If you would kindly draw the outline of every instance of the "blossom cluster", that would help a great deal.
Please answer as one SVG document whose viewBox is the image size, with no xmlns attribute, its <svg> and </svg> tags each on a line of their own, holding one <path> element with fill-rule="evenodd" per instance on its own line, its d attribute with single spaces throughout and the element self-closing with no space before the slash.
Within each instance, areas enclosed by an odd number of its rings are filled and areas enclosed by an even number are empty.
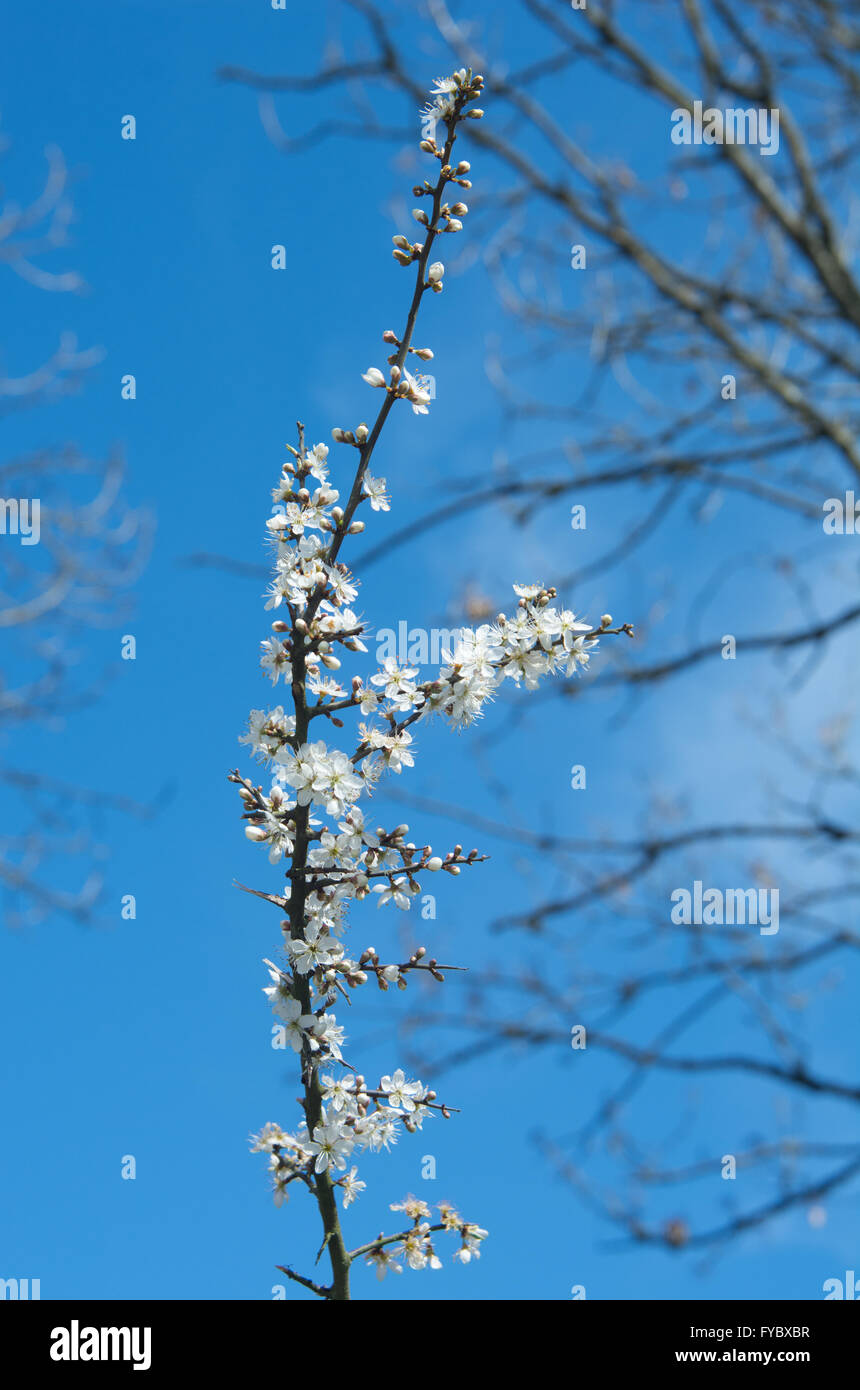
<svg viewBox="0 0 860 1390">
<path fill-rule="evenodd" d="M 342 676 L 344 657 L 367 653 L 368 624 L 355 610 L 360 585 L 339 556 L 344 541 L 365 528 L 357 512 L 389 512 L 392 501 L 386 478 L 369 473 L 370 457 L 386 417 L 401 401 L 425 415 L 431 398 L 405 364 L 411 353 L 424 363 L 433 351 L 411 346 L 414 310 L 403 336 L 387 329 L 382 339 L 392 350 L 386 371 L 372 366 L 362 376 L 371 389 L 385 392 L 375 423 L 332 430 L 334 444 L 356 449 L 358 461 L 347 491 L 331 482 L 328 444 L 306 445 L 303 426 L 283 465 L 265 527 L 275 563 L 265 608 L 272 613 L 271 635 L 262 642 L 261 667 L 274 686 L 283 681 L 293 705 L 252 710 L 242 741 L 269 776 L 267 789 L 235 771 L 249 839 L 266 847 L 271 864 L 288 861 L 286 880 L 279 894 L 258 894 L 282 909 L 283 962 L 266 961 L 271 982 L 264 988 L 284 1041 L 300 1057 L 306 1118 L 290 1133 L 270 1121 L 253 1140 L 253 1151 L 268 1154 L 275 1201 L 280 1206 L 296 1180 L 317 1196 L 337 1190 L 347 1208 L 365 1187 L 353 1158 L 389 1149 L 403 1132 L 415 1132 L 434 1114 L 451 1114 L 432 1091 L 397 1067 L 371 1087 L 344 1057 L 345 1036 L 333 1006 L 372 980 L 382 989 L 406 989 L 411 973 L 423 970 L 442 981 L 442 967 L 419 946 L 406 961 L 383 962 L 372 945 L 356 954 L 345 943 L 350 905 L 365 898 L 408 911 L 426 873 L 458 874 L 481 859 L 458 844 L 442 855 L 410 841 L 405 823 L 388 830 L 369 824 L 361 804 L 384 774 L 414 766 L 413 725 L 438 715 L 458 729 L 473 723 L 507 679 L 531 692 L 550 675 L 582 672 L 611 618 L 606 614 L 596 629 L 555 603 L 555 590 L 542 584 L 515 585 L 516 610 L 476 629 L 462 629 L 434 678 L 418 681 L 419 670 L 387 658 L 372 674 Z M 432 205 L 415 209 L 413 219 L 426 231 L 423 242 L 395 236 L 394 257 L 401 266 L 417 263 L 417 298 L 443 290 L 445 264 L 429 259 L 436 235 L 460 231 L 467 206 L 443 200 L 448 183 L 468 188 L 468 163 L 450 159 L 458 120 L 484 114 L 468 105 L 481 90 L 482 80 L 463 69 L 433 87 L 433 103 L 448 134 L 443 144 L 428 136 L 420 148 L 440 161 L 439 178 L 413 190 Z M 488 1233 L 443 1203 L 435 1225 L 425 1204 L 411 1198 L 399 1206 L 413 1223 L 410 1229 L 338 1257 L 339 1228 L 332 1227 L 329 1202 L 326 1234 L 334 1268 L 363 1253 L 381 1276 L 402 1259 L 413 1269 L 439 1267 L 431 1237 L 436 1230 L 460 1235 L 456 1259 L 468 1263 Z M 357 715 L 355 733 L 337 746 L 313 727 L 342 731 L 347 714 Z"/>
<path fill-rule="evenodd" d="M 409 1195 L 403 1202 L 391 1204 L 391 1211 L 403 1211 L 413 1224 L 410 1229 L 387 1241 L 378 1242 L 365 1251 L 366 1262 L 375 1268 L 378 1279 L 383 1279 L 389 1270 L 398 1273 L 403 1272 L 399 1260 L 404 1260 L 412 1270 L 441 1268 L 441 1262 L 435 1251 L 432 1240 L 432 1233 L 438 1231 L 460 1235 L 460 1244 L 452 1258 L 466 1265 L 474 1258 L 480 1258 L 480 1243 L 489 1233 L 475 1224 L 464 1222 L 455 1209 L 447 1202 L 438 1203 L 440 1221 L 435 1225 L 430 1224 L 431 1210 L 426 1203 Z"/>
<path fill-rule="evenodd" d="M 286 968 L 267 962 L 271 981 L 265 990 L 287 1044 L 317 1067 L 343 1064 L 344 1033 L 330 1007 L 337 995 L 365 984 L 372 975 L 380 984 L 405 986 L 407 972 L 419 965 L 419 952 L 410 963 L 381 965 L 372 948 L 359 957 L 349 954 L 343 941 L 349 903 L 373 894 L 379 907 L 390 903 L 405 911 L 419 892 L 420 873 L 455 872 L 478 857 L 457 847 L 442 857 L 405 839 L 409 827 L 371 828 L 359 803 L 386 769 L 397 773 L 415 764 L 410 724 L 440 714 L 455 728 L 472 722 L 506 679 L 533 691 L 542 677 L 557 673 L 573 675 L 587 666 L 600 630 L 553 603 L 554 591 L 541 585 L 516 585 L 517 611 L 476 629 L 463 629 L 435 678 L 418 683 L 418 671 L 387 658 L 367 681 L 356 675 L 348 688 L 331 675 L 342 667 L 336 651 L 366 652 L 367 626 L 349 606 L 357 597 L 357 583 L 344 565 L 333 562 L 323 537 L 338 526 L 338 491 L 326 484 L 312 493 L 303 485 L 309 472 L 325 480 L 327 447 L 319 444 L 288 461 L 274 496 L 285 507 L 267 525 L 276 538 L 276 569 L 267 607 L 286 605 L 294 619 L 288 635 L 265 640 L 260 664 L 273 681 L 292 679 L 296 646 L 300 649 L 312 698 L 307 715 L 329 719 L 351 708 L 365 717 L 350 751 L 328 745 L 323 738 L 298 741 L 295 717 L 281 707 L 252 711 L 242 740 L 271 774 L 268 792 L 241 778 L 249 839 L 267 845 L 272 864 L 294 855 L 299 808 L 305 808 L 308 843 L 302 872 L 303 926 L 298 935 L 284 918 Z M 347 1207 L 365 1187 L 354 1165 L 340 1177 L 352 1155 L 389 1149 L 403 1130 L 416 1131 L 432 1111 L 435 1094 L 397 1069 L 372 1090 L 355 1074 L 320 1074 L 323 1105 L 312 1133 L 304 1122 L 290 1135 L 271 1123 L 254 1140 L 254 1151 L 268 1152 L 275 1200 L 280 1206 L 290 1182 L 326 1172 Z M 425 1220 L 398 1245 L 381 1245 L 368 1255 L 380 1274 L 398 1267 L 398 1250 L 410 1268 L 437 1267 Z M 453 1224 L 463 1237 L 457 1259 L 477 1255 L 483 1229 L 457 1220 Z M 300 977 L 311 984 L 310 1006 L 305 1007 L 295 991 Z M 380 489 L 365 476 L 363 498 L 379 500 Z M 296 877 L 284 887 L 281 904 L 289 907 Z"/>
</svg>

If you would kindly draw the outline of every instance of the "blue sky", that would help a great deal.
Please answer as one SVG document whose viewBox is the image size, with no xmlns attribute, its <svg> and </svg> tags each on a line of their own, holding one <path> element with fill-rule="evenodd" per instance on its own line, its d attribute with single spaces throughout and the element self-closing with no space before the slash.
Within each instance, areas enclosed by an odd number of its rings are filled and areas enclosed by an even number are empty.
<svg viewBox="0 0 860 1390">
<path fill-rule="evenodd" d="M 55 10 L 21 6 L 0 61 L 2 128 L 11 145 L 2 176 L 19 202 L 38 191 L 44 146 L 59 143 L 72 173 L 77 222 L 50 265 L 80 270 L 89 290 L 78 297 L 44 294 L 5 276 L 4 367 L 21 374 L 46 357 L 64 329 L 105 354 L 78 394 L 5 423 L 4 455 L 72 442 L 97 458 L 119 444 L 127 457 L 129 498 L 157 516 L 155 549 L 123 624 L 78 635 L 82 671 L 118 668 L 97 705 L 4 735 L 3 762 L 146 803 L 165 795 L 148 821 L 106 813 L 98 825 L 107 882 L 99 923 L 86 928 L 58 918 L 2 937 L 3 1202 L 0 1276 L 40 1278 L 43 1297 L 269 1298 L 281 1261 L 307 1271 L 316 1248 L 315 1212 L 298 1197 L 276 1212 L 267 1193 L 263 1160 L 247 1155 L 246 1135 L 271 1118 L 292 1125 L 296 1082 L 270 1044 L 261 959 L 277 947 L 277 916 L 233 887 L 233 879 L 274 890 L 278 875 L 243 837 L 226 771 L 246 764 L 236 741 L 248 712 L 271 697 L 256 660 L 267 626 L 258 582 L 186 563 L 199 550 L 259 563 L 270 492 L 298 417 L 314 441 L 373 410 L 360 373 L 382 359 L 380 332 L 403 321 L 408 281 L 389 256 L 417 166 L 378 141 L 323 144 L 287 159 L 265 139 L 252 93 L 215 80 L 220 63 L 298 72 L 314 68 L 334 22 L 327 6 L 273 12 L 266 3 L 84 3 Z M 566 1298 L 577 1283 L 593 1298 L 811 1297 L 856 1259 L 852 1205 L 816 1231 L 801 1211 L 727 1251 L 703 1273 L 659 1251 L 605 1249 L 615 1233 L 554 1179 L 530 1142 L 535 1127 L 565 1134 L 599 1101 L 611 1073 L 604 1058 L 585 1069 L 567 1052 L 492 1054 L 448 1074 L 438 1087 L 463 1113 L 363 1166 L 369 1190 L 347 1216 L 351 1245 L 392 1224 L 386 1205 L 412 1191 L 430 1200 L 449 1198 L 492 1233 L 479 1265 L 387 1280 L 383 1296 L 398 1299 Z M 438 728 L 421 733 L 417 771 L 397 789 L 567 834 L 630 830 L 658 786 L 682 788 L 692 816 L 743 811 L 758 795 L 758 769 L 769 755 L 737 727 L 742 679 L 728 667 L 651 695 L 618 727 L 618 701 L 594 690 L 568 706 L 549 705 L 490 744 Z M 375 462 L 394 492 L 392 517 L 372 518 L 380 536 L 509 451 L 550 441 L 541 424 L 513 438 L 482 364 L 486 346 L 510 333 L 480 268 L 452 277 L 427 307 L 418 338 L 434 348 L 437 399 L 426 419 L 396 413 Z M 505 583 L 562 573 L 602 552 L 623 523 L 607 493 L 590 502 L 588 534 L 571 534 L 567 509 L 548 510 L 532 528 L 486 513 L 433 533 L 366 572 L 360 606 L 375 627 L 442 624 L 466 582 L 505 600 Z M 516 966 L 532 945 L 489 935 L 486 924 L 512 904 L 534 902 L 542 868 L 534 856 L 480 840 L 490 863 L 440 888 L 437 922 L 409 924 L 440 958 Z M 695 554 L 701 578 L 727 551 L 760 550 L 762 517 L 752 509 L 696 532 L 679 524 L 626 570 L 570 597 L 578 609 L 640 621 L 666 567 Z M 347 1028 L 365 1072 L 391 1070 L 401 1051 L 392 1020 L 412 998 L 358 1001 Z M 750 629 L 779 597 L 770 580 L 740 569 L 704 612 L 705 633 Z M 756 1130 L 763 1091 L 737 1082 L 714 1085 L 701 1151 L 720 1145 L 719 1115 L 735 1134 Z M 851 655 L 839 651 L 794 702 L 801 731 L 851 687 Z M 832 1001 L 805 1016 L 821 1070 L 840 1068 L 845 1019 Z M 410 820 L 418 842 L 454 843 L 457 826 L 380 799 L 380 821 Z M 686 1118 L 665 1114 L 670 1090 L 652 1081 L 640 1123 L 656 1135 Z M 404 924 L 366 907 L 354 938 L 383 947 Z M 297 97 L 278 105 L 288 129 L 307 129 L 312 114 Z M 588 763 L 588 797 L 569 791 L 569 766 Z M 765 665 L 754 674 L 758 695 L 784 679 Z M 136 636 L 137 660 L 118 663 L 122 634 Z M 598 124 L 608 142 L 625 117 L 610 110 Z M 288 271 L 271 270 L 270 247 L 286 246 Z M 437 1157 L 436 1183 L 421 1182 L 421 1157 Z M 137 400 L 120 399 L 120 377 L 136 376 Z M 121 921 L 120 898 L 136 896 L 137 920 Z M 359 1271 L 355 1294 L 376 1296 L 375 1280 Z M 119 138 L 125 114 L 136 116 L 137 140 Z M 125 1154 L 137 1158 L 136 1181 L 120 1180 Z M 612 939 L 589 947 L 609 967 Z M 684 641 L 661 627 L 662 651 Z M 4 827 L 14 826 L 15 802 L 4 801 Z M 451 982 L 445 1005 L 454 1010 L 460 982 Z"/>
</svg>

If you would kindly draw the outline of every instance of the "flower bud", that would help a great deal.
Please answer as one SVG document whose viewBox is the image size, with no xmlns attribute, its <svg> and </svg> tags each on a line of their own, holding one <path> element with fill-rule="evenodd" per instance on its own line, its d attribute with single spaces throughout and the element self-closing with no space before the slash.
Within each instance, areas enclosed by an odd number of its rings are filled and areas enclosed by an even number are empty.
<svg viewBox="0 0 860 1390">
<path fill-rule="evenodd" d="M 442 869 L 443 865 L 442 859 L 438 856 L 433 856 L 426 863 L 425 867 L 432 872 L 436 872 Z"/>
<path fill-rule="evenodd" d="M 362 379 L 372 386 L 377 388 L 384 387 L 385 383 L 385 379 L 382 373 L 378 368 L 370 367 L 366 373 L 362 374 Z"/>
<path fill-rule="evenodd" d="M 444 263 L 437 261 L 430 265 L 428 272 L 428 279 L 431 283 L 436 283 L 441 280 L 445 271 Z"/>
</svg>

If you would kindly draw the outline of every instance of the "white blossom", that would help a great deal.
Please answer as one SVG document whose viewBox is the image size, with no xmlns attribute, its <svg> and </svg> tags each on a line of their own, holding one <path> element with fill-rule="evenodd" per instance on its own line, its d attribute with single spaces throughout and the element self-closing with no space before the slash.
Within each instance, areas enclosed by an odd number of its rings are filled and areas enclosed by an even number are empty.
<svg viewBox="0 0 860 1390">
<path fill-rule="evenodd" d="M 374 511 L 390 511 L 390 499 L 386 493 L 386 478 L 375 478 L 366 473 L 363 482 L 363 491 L 368 498 Z"/>
<path fill-rule="evenodd" d="M 380 907 L 392 901 L 400 910 L 409 910 L 410 906 L 408 891 L 402 886 L 408 882 L 403 876 L 383 884 L 375 884 L 373 891 L 379 895 L 377 906 Z"/>
<path fill-rule="evenodd" d="M 397 1069 L 392 1076 L 385 1076 L 381 1078 L 380 1089 L 387 1094 L 388 1103 L 393 1108 L 401 1109 L 409 1113 L 416 1111 L 416 1102 L 421 1100 L 426 1093 L 426 1088 L 419 1082 L 408 1082 L 402 1069 Z"/>
<path fill-rule="evenodd" d="M 348 1207 L 366 1188 L 366 1183 L 356 1177 L 358 1170 L 354 1165 L 345 1177 L 340 1180 L 339 1184 L 342 1190 L 344 1208 Z"/>
<path fill-rule="evenodd" d="M 321 1174 L 331 1167 L 342 1169 L 346 1167 L 347 1159 L 354 1146 L 354 1142 L 335 1122 L 324 1125 L 316 1126 L 313 1132 L 313 1139 L 307 1146 L 309 1151 L 315 1155 L 314 1171 Z"/>
</svg>

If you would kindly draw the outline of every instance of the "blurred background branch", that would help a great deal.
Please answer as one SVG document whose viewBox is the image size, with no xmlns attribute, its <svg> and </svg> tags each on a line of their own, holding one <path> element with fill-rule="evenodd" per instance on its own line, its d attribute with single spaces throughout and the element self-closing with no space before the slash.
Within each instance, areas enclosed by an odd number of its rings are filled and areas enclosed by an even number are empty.
<svg viewBox="0 0 860 1390">
<path fill-rule="evenodd" d="M 75 710 L 98 699 L 112 673 L 108 668 L 94 675 L 79 646 L 89 632 L 117 626 L 130 611 L 128 595 L 147 561 L 153 529 L 152 515 L 128 502 L 123 455 L 115 449 L 104 459 L 92 459 L 70 444 L 51 444 L 0 460 L 4 527 L 0 542 L 0 618 L 4 655 L 0 686 L 0 783 L 5 789 L 10 830 L 0 835 L 0 897 L 7 926 L 30 925 L 58 913 L 82 921 L 91 921 L 102 891 L 104 850 L 97 829 L 109 810 L 141 815 L 147 810 L 133 799 L 91 789 L 43 772 L 56 755 L 45 755 L 39 772 L 16 765 L 16 729 L 37 721 L 46 730 L 60 731 Z M 0 273 L 18 275 L 33 292 L 33 314 L 44 293 L 68 296 L 86 288 L 77 271 L 52 268 L 57 252 L 66 250 L 73 212 L 68 173 L 60 150 L 48 147 L 43 188 L 29 203 L 21 204 L 0 192 Z M 0 415 L 41 407 L 80 387 L 103 354 L 98 348 L 79 349 L 74 334 L 61 332 L 58 346 L 36 365 L 15 361 L 14 324 L 6 319 L 7 343 L 0 356 Z M 24 513 L 35 526 L 25 545 L 20 521 Z"/>
</svg>

